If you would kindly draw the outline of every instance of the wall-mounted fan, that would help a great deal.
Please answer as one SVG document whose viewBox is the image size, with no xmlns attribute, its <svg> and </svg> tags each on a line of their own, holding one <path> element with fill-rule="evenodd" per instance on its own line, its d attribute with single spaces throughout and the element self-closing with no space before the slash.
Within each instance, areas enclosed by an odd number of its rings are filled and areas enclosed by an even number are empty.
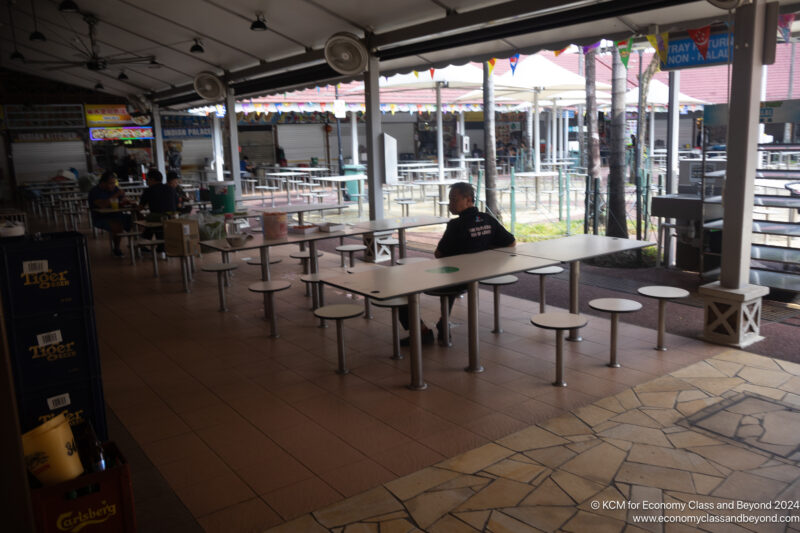
<svg viewBox="0 0 800 533">
<path fill-rule="evenodd" d="M 708 0 L 708 2 L 717 7 L 721 9 L 730 10 L 735 9 L 746 3 L 746 0 Z"/>
<path fill-rule="evenodd" d="M 204 71 L 196 75 L 194 79 L 193 84 L 196 93 L 202 98 L 207 101 L 218 101 L 224 99 L 226 91 L 225 83 L 221 79 L 211 72 Z"/>
<path fill-rule="evenodd" d="M 346 32 L 333 34 L 327 41 L 324 48 L 324 53 L 326 60 L 331 67 L 342 75 L 354 75 L 362 73 L 367 69 L 368 57 L 368 51 L 361 41 L 353 34 Z"/>
<path fill-rule="evenodd" d="M 65 68 L 79 66 L 83 66 L 92 71 L 102 71 L 114 65 L 131 64 L 146 64 L 150 66 L 160 66 L 152 55 L 142 56 L 124 54 L 101 57 L 96 34 L 96 27 L 100 21 L 90 13 L 82 13 L 83 20 L 88 26 L 88 43 L 77 37 L 74 45 L 82 59 L 71 61 L 60 60 L 48 61 L 26 61 L 26 63 L 49 65 L 55 68 Z"/>
</svg>

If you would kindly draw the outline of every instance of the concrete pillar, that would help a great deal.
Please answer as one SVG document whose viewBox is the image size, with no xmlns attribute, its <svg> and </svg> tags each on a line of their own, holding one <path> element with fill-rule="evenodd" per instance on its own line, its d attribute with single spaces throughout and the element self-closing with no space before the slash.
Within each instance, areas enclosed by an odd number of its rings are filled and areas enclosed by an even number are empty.
<svg viewBox="0 0 800 533">
<path fill-rule="evenodd" d="M 166 171 L 164 147 L 163 135 L 160 114 L 160 107 L 156 104 L 152 104 L 152 116 L 154 132 L 155 154 L 155 159 L 156 165 L 162 176 L 166 177 Z"/>
<path fill-rule="evenodd" d="M 445 156 L 443 144 L 443 122 L 441 96 L 441 83 L 437 81 L 435 89 L 436 102 L 437 152 L 437 158 L 438 178 L 440 181 L 444 179 L 444 158 Z"/>
<path fill-rule="evenodd" d="M 214 112 L 211 117 L 212 127 L 212 139 L 213 163 L 216 179 L 216 181 L 224 181 L 224 152 L 222 140 L 222 124 L 219 116 Z"/>
<path fill-rule="evenodd" d="M 667 152 L 665 194 L 677 194 L 678 188 L 679 119 L 680 71 L 673 70 L 669 72 L 669 97 L 667 127 Z M 672 236 L 667 231 L 664 241 L 665 264 L 670 267 L 674 262 Z M 675 219 L 666 219 L 667 223 L 675 223 Z"/>
<path fill-rule="evenodd" d="M 469 142 L 465 148 L 463 140 L 466 138 L 465 119 L 464 111 L 461 111 L 458 116 L 458 142 L 459 164 L 460 168 L 467 168 L 465 158 L 470 149 Z M 468 172 L 465 175 L 466 178 L 468 176 Z"/>
<path fill-rule="evenodd" d="M 541 171 L 541 161 L 539 148 L 540 146 L 540 120 L 539 95 L 539 90 L 537 87 L 534 91 L 534 100 L 533 104 L 534 108 L 534 118 L 533 145 L 532 143 L 534 162 L 534 169 L 537 173 Z"/>
<path fill-rule="evenodd" d="M 231 180 L 235 183 L 235 196 L 236 200 L 240 200 L 242 196 L 242 186 L 240 170 L 239 144 L 238 141 L 238 128 L 235 104 L 235 95 L 233 89 L 228 89 L 226 100 L 226 118 L 228 122 L 230 151 L 230 159 L 229 164 Z"/>
<path fill-rule="evenodd" d="M 381 139 L 381 122 L 379 80 L 379 62 L 376 57 L 370 56 L 367 71 L 364 76 L 365 84 L 366 126 L 367 148 L 367 178 L 369 213 L 370 220 L 376 220 L 384 217 L 383 206 L 382 185 L 384 181 L 383 149 Z"/>
<path fill-rule="evenodd" d="M 766 32 L 776 33 L 776 27 L 766 27 L 766 0 L 754 0 L 736 9 L 734 29 L 734 46 L 729 113 L 729 131 L 735 133 L 728 136 L 727 153 L 728 157 L 724 203 L 721 269 L 719 281 L 700 287 L 699 292 L 705 302 L 704 338 L 713 342 L 742 347 L 762 339 L 760 332 L 761 298 L 769 292 L 768 288 L 749 284 L 755 170 L 758 163 L 757 147 L 759 126 L 760 88 Z"/>
<path fill-rule="evenodd" d="M 351 149 L 352 165 L 359 165 L 359 149 L 358 140 L 357 111 L 351 111 Z"/>
</svg>

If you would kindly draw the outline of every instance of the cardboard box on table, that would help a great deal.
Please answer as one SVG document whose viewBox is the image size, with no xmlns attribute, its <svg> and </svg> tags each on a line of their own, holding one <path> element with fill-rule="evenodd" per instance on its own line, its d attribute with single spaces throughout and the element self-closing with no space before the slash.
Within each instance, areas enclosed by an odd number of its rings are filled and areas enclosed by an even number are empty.
<svg viewBox="0 0 800 533">
<path fill-rule="evenodd" d="M 187 219 L 173 219 L 164 221 L 164 237 L 166 254 L 172 256 L 191 256 L 199 254 L 199 226 L 197 220 Z"/>
</svg>

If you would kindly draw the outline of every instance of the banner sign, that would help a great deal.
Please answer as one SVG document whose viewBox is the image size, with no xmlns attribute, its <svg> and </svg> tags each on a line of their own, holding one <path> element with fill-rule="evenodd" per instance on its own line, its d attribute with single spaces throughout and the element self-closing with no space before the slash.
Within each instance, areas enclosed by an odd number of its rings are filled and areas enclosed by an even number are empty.
<svg viewBox="0 0 800 533">
<path fill-rule="evenodd" d="M 795 123 L 800 122 L 800 100 L 792 100 L 761 102 L 759 123 Z M 716 126 L 724 126 L 728 124 L 728 104 L 704 105 L 704 124 L 709 127 Z"/>
<path fill-rule="evenodd" d="M 82 141 L 81 137 L 78 132 L 70 131 L 62 131 L 58 132 L 37 132 L 17 133 L 12 136 L 12 142 L 63 142 Z"/>
<path fill-rule="evenodd" d="M 727 32 L 709 35 L 707 44 L 705 57 L 702 56 L 695 41 L 691 38 L 679 39 L 670 39 L 668 46 L 667 62 L 662 61 L 660 65 L 661 70 L 674 70 L 723 64 L 727 63 L 729 48 L 732 44 L 732 35 Z"/>
<path fill-rule="evenodd" d="M 85 105 L 86 122 L 88 126 L 133 125 L 134 122 L 125 105 Z"/>
<path fill-rule="evenodd" d="M 161 119 L 163 139 L 170 139 L 197 138 L 211 138 L 211 127 L 209 118 L 204 116 L 166 115 L 162 115 Z"/>
<path fill-rule="evenodd" d="M 130 140 L 138 140 L 153 139 L 153 128 L 149 127 L 98 127 L 94 128 L 89 128 L 91 141 L 107 141 Z"/>
</svg>

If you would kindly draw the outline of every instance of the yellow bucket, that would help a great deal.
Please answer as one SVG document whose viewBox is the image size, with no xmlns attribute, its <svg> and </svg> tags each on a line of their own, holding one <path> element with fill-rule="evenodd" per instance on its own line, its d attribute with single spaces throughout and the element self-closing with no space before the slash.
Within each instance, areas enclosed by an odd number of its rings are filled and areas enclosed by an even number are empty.
<svg viewBox="0 0 800 533">
<path fill-rule="evenodd" d="M 53 485 L 76 478 L 84 472 L 74 440 L 73 434 L 66 416 L 63 413 L 22 435 L 23 452 L 28 469 L 43 485 Z"/>
<path fill-rule="evenodd" d="M 287 213 L 283 212 L 268 213 L 264 212 L 262 217 L 263 223 L 263 235 L 265 240 L 274 240 L 286 238 L 288 233 L 288 220 Z"/>
</svg>

